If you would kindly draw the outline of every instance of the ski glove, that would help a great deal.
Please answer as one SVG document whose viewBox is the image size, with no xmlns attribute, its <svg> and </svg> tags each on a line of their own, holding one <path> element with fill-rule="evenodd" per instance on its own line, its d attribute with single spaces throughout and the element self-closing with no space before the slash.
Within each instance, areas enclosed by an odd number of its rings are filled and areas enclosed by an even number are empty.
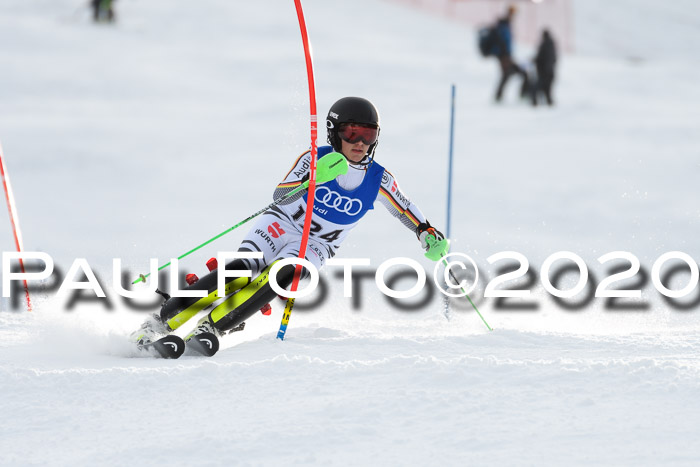
<svg viewBox="0 0 700 467">
<path fill-rule="evenodd" d="M 319 185 L 333 180 L 340 175 L 347 173 L 349 166 L 346 158 L 340 153 L 336 152 L 332 152 L 317 161 L 316 174 L 316 183 Z M 307 173 L 302 179 L 303 184 L 308 187 L 309 174 Z"/>
<path fill-rule="evenodd" d="M 439 231 L 430 225 L 428 221 L 425 222 L 418 225 L 416 232 L 417 236 L 426 252 L 425 256 L 433 261 L 437 261 L 447 254 L 449 247 L 449 240 L 444 238 L 444 235 Z"/>
</svg>

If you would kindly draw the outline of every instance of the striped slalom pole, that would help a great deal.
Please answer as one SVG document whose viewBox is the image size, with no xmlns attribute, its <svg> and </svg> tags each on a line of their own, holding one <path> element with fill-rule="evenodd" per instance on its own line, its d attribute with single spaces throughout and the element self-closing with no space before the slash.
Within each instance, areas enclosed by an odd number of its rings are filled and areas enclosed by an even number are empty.
<svg viewBox="0 0 700 467">
<path fill-rule="evenodd" d="M 306 64 L 309 91 L 310 109 L 311 163 L 310 161 L 309 184 L 307 198 L 307 205 L 300 249 L 298 257 L 304 259 L 307 248 L 315 198 L 316 176 L 317 146 L 317 112 L 312 54 L 302 7 L 300 0 L 294 0 L 302 38 Z M 290 297 L 287 302 L 280 327 L 277 336 L 280 340 L 284 339 L 294 303 L 294 298 Z M 302 269 L 302 265 L 297 264 L 291 288 L 291 292 L 297 291 Z"/>
<path fill-rule="evenodd" d="M 9 215 L 14 237 L 16 248 L 19 253 L 23 252 L 23 245 L 20 227 L 14 198 L 8 173 L 4 161 L 4 157 L 1 142 L 0 145 L 0 173 L 2 177 L 3 186 L 6 197 Z M 27 310 L 32 312 L 32 308 L 27 281 L 24 278 L 24 286 L 27 305 Z M 26 272 L 22 258 L 19 258 L 20 269 L 23 274 Z"/>
</svg>

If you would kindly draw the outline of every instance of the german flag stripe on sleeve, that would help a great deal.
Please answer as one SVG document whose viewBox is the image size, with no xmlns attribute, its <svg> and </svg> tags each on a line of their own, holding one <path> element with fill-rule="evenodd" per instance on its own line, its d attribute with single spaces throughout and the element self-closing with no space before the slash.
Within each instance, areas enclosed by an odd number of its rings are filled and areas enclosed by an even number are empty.
<svg viewBox="0 0 700 467">
<path fill-rule="evenodd" d="M 407 209 L 402 208 L 395 200 L 391 194 L 383 187 L 380 187 L 380 192 L 383 196 L 389 200 L 389 201 L 401 215 L 406 215 L 417 227 L 420 223 L 412 213 Z"/>
<path fill-rule="evenodd" d="M 287 178 L 297 165 L 302 157 L 311 152 L 308 150 L 304 152 L 295 160 L 295 161 L 290 170 L 285 176 L 284 179 L 288 179 Z"/>
<path fill-rule="evenodd" d="M 296 182 L 281 183 L 277 185 L 277 188 L 291 188 L 298 187 L 303 182 L 299 181 L 294 181 Z"/>
</svg>

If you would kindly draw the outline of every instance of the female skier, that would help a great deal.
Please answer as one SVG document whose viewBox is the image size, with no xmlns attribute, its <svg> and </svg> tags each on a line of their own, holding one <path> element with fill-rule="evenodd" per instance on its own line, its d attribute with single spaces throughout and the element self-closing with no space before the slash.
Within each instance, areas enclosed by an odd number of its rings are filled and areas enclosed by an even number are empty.
<svg viewBox="0 0 700 467">
<path fill-rule="evenodd" d="M 326 121 L 328 146 L 318 147 L 317 183 L 310 234 L 305 258 L 319 270 L 335 254 L 343 241 L 377 200 L 384 205 L 403 225 L 416 234 L 424 249 L 439 249 L 438 255 L 446 253 L 447 245 L 441 232 L 432 227 L 417 206 L 402 193 L 394 176 L 374 160 L 380 129 L 380 119 L 376 108 L 370 101 L 357 97 L 345 97 L 334 103 L 328 113 Z M 227 278 L 225 293 L 227 298 L 200 320 L 195 329 L 185 340 L 202 353 L 213 354 L 218 348 L 218 342 L 210 343 L 228 332 L 242 329 L 245 321 L 273 299 L 276 295 L 269 283 L 269 271 L 275 261 L 286 258 L 298 257 L 307 205 L 307 190 L 304 189 L 263 213 L 242 242 L 238 252 L 262 252 L 262 259 L 237 259 L 226 265 L 226 270 L 251 270 L 254 278 Z M 153 341 L 160 335 L 169 334 L 202 310 L 217 300 L 217 269 L 184 290 L 207 290 L 208 295 L 203 298 L 183 297 L 167 297 L 159 314 L 155 315 L 130 337 L 141 346 Z M 275 188 L 274 199 L 285 196 L 308 180 L 311 154 L 308 150 L 298 158 L 282 182 Z M 286 288 L 292 283 L 295 266 L 286 264 L 275 276 L 280 287 Z M 324 157 L 340 159 L 347 168 L 337 177 L 320 168 L 329 166 L 322 163 Z M 205 336 L 208 348 L 198 349 L 197 344 L 199 336 Z M 431 235 L 437 242 L 428 241 Z"/>
</svg>

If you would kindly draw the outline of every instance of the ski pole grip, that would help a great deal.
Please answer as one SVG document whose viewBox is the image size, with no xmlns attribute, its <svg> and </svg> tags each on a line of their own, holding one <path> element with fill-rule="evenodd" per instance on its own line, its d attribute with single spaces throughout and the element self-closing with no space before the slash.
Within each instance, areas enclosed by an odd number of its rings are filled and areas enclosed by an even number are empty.
<svg viewBox="0 0 700 467">
<path fill-rule="evenodd" d="M 428 246 L 428 250 L 425 254 L 425 257 L 433 261 L 437 261 L 447 254 L 447 252 L 449 249 L 449 240 L 447 239 L 437 240 L 434 235 L 427 235 L 425 239 Z"/>
<path fill-rule="evenodd" d="M 326 183 L 334 179 L 340 175 L 347 173 L 349 166 L 346 158 L 341 153 L 333 152 L 318 160 L 316 172 L 316 183 L 321 184 Z M 306 180 L 301 185 L 291 192 L 286 195 L 288 197 L 304 189 L 308 189 L 310 181 Z"/>
<path fill-rule="evenodd" d="M 316 184 L 322 184 L 333 180 L 340 175 L 346 174 L 349 168 L 347 160 L 341 153 L 335 152 L 331 152 L 318 160 L 316 172 Z"/>
</svg>

